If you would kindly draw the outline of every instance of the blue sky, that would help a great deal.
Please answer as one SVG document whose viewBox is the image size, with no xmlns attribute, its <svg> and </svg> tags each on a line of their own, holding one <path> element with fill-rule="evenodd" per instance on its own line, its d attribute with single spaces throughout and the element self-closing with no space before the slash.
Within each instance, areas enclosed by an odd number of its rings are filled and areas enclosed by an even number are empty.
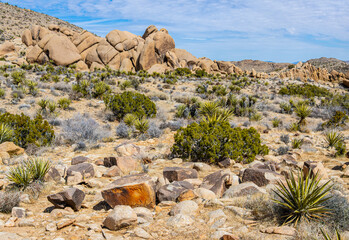
<svg viewBox="0 0 349 240">
<path fill-rule="evenodd" d="M 109 31 L 116 29 L 129 31 L 141 36 L 147 26 L 153 24 L 160 28 L 166 28 L 175 40 L 177 48 L 184 48 L 198 57 L 204 56 L 218 60 L 231 60 L 254 59 L 279 62 L 293 62 L 321 57 L 333 57 L 343 60 L 349 60 L 349 0 L 215 0 L 171 0 L 49 0 L 8 0 L 9 3 L 14 4 L 20 7 L 27 8 L 63 19 L 86 29 L 100 36 L 105 36 Z"/>
</svg>

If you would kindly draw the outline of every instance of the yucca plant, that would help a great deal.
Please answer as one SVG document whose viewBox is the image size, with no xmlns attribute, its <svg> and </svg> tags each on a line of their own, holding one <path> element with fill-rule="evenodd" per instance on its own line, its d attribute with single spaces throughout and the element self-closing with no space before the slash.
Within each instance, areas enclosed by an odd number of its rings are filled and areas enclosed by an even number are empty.
<svg viewBox="0 0 349 240">
<path fill-rule="evenodd" d="M 26 164 L 21 164 L 17 166 L 10 169 L 6 176 L 11 181 L 16 185 L 21 188 L 24 189 L 31 183 L 32 179 L 32 172 L 27 168 Z"/>
<path fill-rule="evenodd" d="M 295 112 L 296 114 L 300 119 L 298 123 L 298 125 L 302 126 L 306 125 L 306 120 L 305 122 L 306 117 L 307 117 L 311 114 L 311 110 L 312 111 L 310 107 L 304 103 L 300 103 L 295 105 Z"/>
<path fill-rule="evenodd" d="M 321 232 L 323 236 L 324 240 L 332 240 L 332 239 L 329 235 L 324 229 L 320 228 Z M 333 239 L 338 240 L 342 240 L 341 236 L 337 228 L 335 232 L 335 238 Z"/>
<path fill-rule="evenodd" d="M 132 114 L 126 114 L 123 120 L 127 126 L 132 127 L 135 123 L 138 120 L 136 115 Z"/>
<path fill-rule="evenodd" d="M 333 131 L 326 132 L 325 135 L 325 140 L 327 143 L 329 148 L 330 147 L 335 147 L 338 143 L 343 141 L 344 137 L 343 134 L 342 134 L 338 132 L 333 130 Z"/>
<path fill-rule="evenodd" d="M 147 132 L 149 128 L 149 121 L 145 118 L 140 118 L 142 119 L 137 119 L 134 123 L 134 125 L 136 129 L 137 130 L 138 130 L 140 134 L 143 134 Z"/>
<path fill-rule="evenodd" d="M 288 127 L 288 131 L 293 132 L 300 131 L 300 127 L 298 123 L 291 123 Z"/>
<path fill-rule="evenodd" d="M 51 167 L 51 162 L 48 160 L 46 160 L 38 158 L 33 158 L 24 163 L 30 171 L 32 176 L 32 181 L 43 181 L 45 176 L 50 169 Z"/>
<path fill-rule="evenodd" d="M 45 99 L 41 99 L 38 103 L 38 104 L 41 108 L 42 111 L 46 110 L 47 107 L 49 103 L 49 101 Z"/>
<path fill-rule="evenodd" d="M 282 207 L 285 211 L 284 222 L 285 224 L 294 223 L 295 225 L 303 219 L 308 222 L 314 219 L 319 219 L 329 213 L 330 209 L 326 208 L 321 204 L 331 197 L 326 197 L 331 189 L 333 185 L 330 185 L 330 180 L 323 184 L 319 184 L 321 179 L 319 178 L 318 174 L 308 174 L 305 177 L 302 171 L 297 174 L 297 180 L 291 171 L 285 185 L 282 181 L 277 181 L 276 190 L 273 190 L 279 199 L 273 199 L 273 201 Z"/>
<path fill-rule="evenodd" d="M 211 115 L 204 115 L 204 118 L 201 120 L 208 122 L 209 124 L 213 124 L 218 122 L 222 122 L 229 121 L 233 115 L 233 110 L 229 109 L 222 109 L 224 110 L 220 110 L 215 113 Z"/>
<path fill-rule="evenodd" d="M 50 101 L 47 106 L 50 113 L 54 113 L 57 107 L 56 103 L 51 101 Z"/>
<path fill-rule="evenodd" d="M 294 149 L 298 149 L 302 146 L 304 141 L 302 140 L 304 139 L 293 139 L 292 142 L 292 148 Z"/>
<path fill-rule="evenodd" d="M 199 110 L 201 115 L 204 116 L 211 116 L 215 114 L 219 111 L 219 104 L 215 102 L 206 102 L 202 104 Z"/>
<path fill-rule="evenodd" d="M 177 107 L 177 111 L 175 115 L 175 117 L 180 118 L 184 118 L 185 116 L 185 111 L 187 107 L 185 106 L 187 105 L 182 105 L 184 104 L 180 105 Z"/>
<path fill-rule="evenodd" d="M 272 121 L 272 124 L 274 128 L 280 127 L 279 126 L 281 122 L 281 120 L 275 117 Z"/>
<path fill-rule="evenodd" d="M 67 110 L 69 107 L 71 103 L 71 100 L 67 98 L 62 98 L 58 100 L 58 104 L 59 108 L 64 109 L 62 110 Z"/>
<path fill-rule="evenodd" d="M 7 142 L 5 141 L 10 141 L 13 135 L 13 131 L 11 127 L 6 124 L 2 123 L 0 125 L 0 143 Z"/>
</svg>

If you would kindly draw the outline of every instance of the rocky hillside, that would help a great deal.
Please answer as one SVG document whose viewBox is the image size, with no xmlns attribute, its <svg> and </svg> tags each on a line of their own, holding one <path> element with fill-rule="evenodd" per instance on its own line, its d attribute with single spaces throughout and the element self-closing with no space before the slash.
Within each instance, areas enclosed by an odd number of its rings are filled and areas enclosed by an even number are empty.
<svg viewBox="0 0 349 240">
<path fill-rule="evenodd" d="M 307 61 L 309 63 L 314 66 L 319 68 L 323 68 L 327 69 L 328 72 L 331 72 L 332 70 L 336 70 L 334 71 L 345 73 L 349 71 L 349 62 L 347 62 L 334 58 L 329 58 L 324 57 L 316 59 L 311 59 Z"/>
<path fill-rule="evenodd" d="M 257 60 L 244 60 L 240 61 L 232 61 L 233 64 L 238 67 L 245 71 L 252 71 L 253 68 L 256 72 L 264 72 L 268 73 L 270 72 L 279 70 L 289 66 L 292 63 L 280 63 L 268 62 Z"/>
<path fill-rule="evenodd" d="M 71 30 L 77 31 L 81 31 L 81 28 L 69 23 L 54 17 L 27 9 L 23 9 L 9 4 L 0 2 L 0 43 L 5 42 L 3 41 L 8 40 L 20 37 L 25 29 L 30 28 L 30 26 L 34 24 L 42 26 L 47 26 L 51 24 L 58 25 L 62 27 L 66 27 Z"/>
</svg>

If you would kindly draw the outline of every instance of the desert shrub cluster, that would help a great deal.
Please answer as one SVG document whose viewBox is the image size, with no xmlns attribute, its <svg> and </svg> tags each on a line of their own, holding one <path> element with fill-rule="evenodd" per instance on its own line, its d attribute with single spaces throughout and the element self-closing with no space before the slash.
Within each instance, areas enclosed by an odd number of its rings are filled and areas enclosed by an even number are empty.
<svg viewBox="0 0 349 240">
<path fill-rule="evenodd" d="M 150 100 L 151 99 L 143 94 L 127 91 L 120 94 L 114 94 L 108 95 L 104 97 L 104 101 L 107 109 L 110 109 L 117 118 L 118 120 L 122 120 L 126 114 L 135 114 L 138 118 L 147 117 L 154 117 L 156 114 L 156 107 L 155 103 Z"/>
<path fill-rule="evenodd" d="M 5 114 L 0 114 L 0 123 L 6 124 L 7 128 L 11 129 L 10 137 L 8 137 L 7 141 L 12 141 L 17 145 L 26 148 L 29 144 L 33 144 L 37 146 L 46 146 L 52 143 L 55 136 L 54 131 L 51 125 L 47 121 L 43 119 L 41 115 L 38 115 L 33 119 L 23 114 L 19 115 L 16 115 L 8 113 L 3 113 Z M 1 136 L 4 133 L 0 133 Z"/>
<path fill-rule="evenodd" d="M 198 123 L 195 122 L 187 126 L 178 130 L 174 137 L 175 142 L 172 148 L 172 155 L 175 157 L 179 157 L 193 161 L 200 161 L 212 163 L 222 161 L 226 156 L 238 162 L 243 162 L 247 163 L 253 161 L 256 155 L 260 154 L 264 155 L 268 153 L 269 150 L 267 146 L 261 144 L 260 135 L 254 128 L 245 129 L 237 128 L 232 128 L 228 122 L 224 121 L 210 122 L 206 121 L 202 121 Z"/>
</svg>

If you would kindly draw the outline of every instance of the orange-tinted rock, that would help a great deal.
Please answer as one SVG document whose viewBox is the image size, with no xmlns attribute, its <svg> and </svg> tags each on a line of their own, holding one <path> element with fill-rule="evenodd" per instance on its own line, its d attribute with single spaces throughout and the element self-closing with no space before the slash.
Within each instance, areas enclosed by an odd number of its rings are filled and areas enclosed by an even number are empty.
<svg viewBox="0 0 349 240">
<path fill-rule="evenodd" d="M 133 207 L 142 207 L 153 208 L 155 205 L 155 190 L 154 192 L 155 185 L 152 179 L 148 175 L 144 174 L 134 175 L 126 176 L 116 180 L 107 186 L 105 190 L 102 191 L 102 196 L 107 203 L 113 208 L 118 205 L 127 205 Z"/>
</svg>

